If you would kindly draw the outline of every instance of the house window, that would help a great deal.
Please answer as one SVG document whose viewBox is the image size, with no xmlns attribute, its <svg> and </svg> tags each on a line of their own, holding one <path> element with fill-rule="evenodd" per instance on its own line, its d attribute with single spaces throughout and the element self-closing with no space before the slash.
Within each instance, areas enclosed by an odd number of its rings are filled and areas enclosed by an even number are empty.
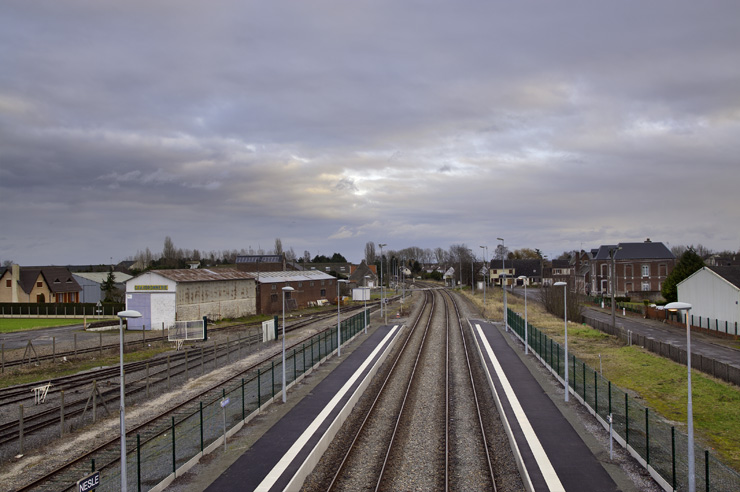
<svg viewBox="0 0 740 492">
<path fill-rule="evenodd" d="M 321 297 L 326 297 L 326 289 L 321 289 L 320 293 Z"/>
<path fill-rule="evenodd" d="M 292 298 L 291 294 L 293 293 L 290 291 L 285 291 L 285 297 L 286 299 L 290 299 Z"/>
<path fill-rule="evenodd" d="M 642 275 L 643 277 L 647 277 L 650 276 L 650 266 L 649 264 L 646 264 L 642 265 Z"/>
<path fill-rule="evenodd" d="M 272 293 L 270 297 L 271 303 L 277 303 L 278 301 L 278 296 L 275 292 L 273 295 Z"/>
<path fill-rule="evenodd" d="M 6 282 L 6 287 L 10 288 L 11 286 L 12 288 L 12 281 L 11 279 L 7 279 Z"/>
<path fill-rule="evenodd" d="M 271 289 L 273 290 L 277 290 L 277 288 L 276 284 L 272 284 Z"/>
<path fill-rule="evenodd" d="M 302 282 L 298 282 L 298 286 L 299 288 L 302 287 Z"/>
<path fill-rule="evenodd" d="M 321 280 L 321 285 L 322 287 L 325 283 L 325 281 L 323 280 Z"/>
<path fill-rule="evenodd" d="M 659 267 L 659 274 L 662 278 L 663 277 L 667 276 L 667 265 L 665 264 L 660 264 Z"/>
<path fill-rule="evenodd" d="M 606 263 L 602 263 L 601 266 L 601 276 L 606 276 L 607 274 L 607 270 L 608 266 Z"/>
<path fill-rule="evenodd" d="M 650 291 L 650 282 L 642 282 L 642 291 Z"/>
<path fill-rule="evenodd" d="M 625 268 L 625 277 L 630 278 L 634 277 L 633 276 L 633 265 L 626 265 Z"/>
<path fill-rule="evenodd" d="M 36 286 L 40 288 L 43 287 L 43 283 L 42 281 L 38 281 L 36 285 Z M 59 283 L 57 282 L 59 281 L 55 282 L 55 283 Z"/>
<path fill-rule="evenodd" d="M 314 287 L 315 282 L 313 281 L 310 282 L 310 287 Z"/>
<path fill-rule="evenodd" d="M 626 285 L 625 289 L 628 293 L 629 292 L 633 291 L 633 283 L 631 282 L 627 282 Z"/>
</svg>

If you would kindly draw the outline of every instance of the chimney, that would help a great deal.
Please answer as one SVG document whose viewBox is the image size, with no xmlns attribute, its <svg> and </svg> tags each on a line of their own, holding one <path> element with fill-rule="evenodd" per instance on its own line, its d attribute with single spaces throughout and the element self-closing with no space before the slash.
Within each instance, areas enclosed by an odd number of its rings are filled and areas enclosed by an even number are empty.
<svg viewBox="0 0 740 492">
<path fill-rule="evenodd" d="M 11 267 L 12 286 L 11 287 L 12 298 L 11 302 L 15 303 L 19 302 L 18 297 L 18 289 L 20 281 L 19 277 L 20 267 L 16 264 L 12 264 Z"/>
<path fill-rule="evenodd" d="M 645 242 L 646 243 L 651 243 L 651 242 L 650 238 L 647 238 Z"/>
</svg>

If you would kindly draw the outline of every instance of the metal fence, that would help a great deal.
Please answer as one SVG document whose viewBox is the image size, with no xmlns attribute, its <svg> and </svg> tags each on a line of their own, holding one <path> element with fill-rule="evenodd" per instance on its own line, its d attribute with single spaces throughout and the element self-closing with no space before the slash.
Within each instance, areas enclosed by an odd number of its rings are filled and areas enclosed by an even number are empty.
<svg viewBox="0 0 740 492">
<path fill-rule="evenodd" d="M 106 303 L 99 306 L 95 303 L 0 303 L 0 316 L 5 317 L 70 317 L 93 316 L 115 316 L 117 312 L 121 311 L 125 309 L 125 304 L 121 303 Z"/>
<path fill-rule="evenodd" d="M 569 376 L 569 391 L 608 429 L 610 415 L 617 442 L 628 450 L 666 490 L 688 490 L 688 437 L 658 415 L 629 396 L 627 392 L 613 384 L 571 353 L 566 365 L 564 358 L 564 348 L 533 325 L 527 324 L 529 347 L 545 366 L 562 382 L 567 369 Z M 722 463 L 707 451 L 695 445 L 696 490 L 729 491 L 740 491 L 740 474 Z M 514 332 L 523 342 L 525 325 L 523 318 L 509 308 L 507 321 Z"/>
<path fill-rule="evenodd" d="M 221 447 L 229 437 L 282 394 L 282 358 L 279 354 L 250 372 L 243 374 L 239 382 L 227 384 L 210 396 L 190 405 L 135 434 L 127 434 L 127 489 L 134 491 L 161 490 L 178 476 L 184 473 L 204 455 Z M 120 490 L 120 444 L 116 443 L 97 452 L 92 460 L 70 467 L 53 487 L 47 483 L 37 490 L 73 490 L 77 480 L 89 475 L 96 465 L 101 466 L 99 492 Z M 333 328 L 315 335 L 300 346 L 286 352 L 286 386 L 295 383 L 337 349 L 337 330 Z M 342 341 L 343 345 L 366 327 L 366 312 L 362 312 L 341 322 Z"/>
</svg>

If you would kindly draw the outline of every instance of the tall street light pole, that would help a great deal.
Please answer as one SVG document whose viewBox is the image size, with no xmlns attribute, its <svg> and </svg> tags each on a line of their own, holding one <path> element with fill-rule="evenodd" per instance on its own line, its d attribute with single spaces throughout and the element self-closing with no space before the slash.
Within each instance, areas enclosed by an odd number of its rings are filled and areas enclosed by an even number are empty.
<svg viewBox="0 0 740 492">
<path fill-rule="evenodd" d="M 565 364 L 564 379 L 565 397 L 565 401 L 568 402 L 569 400 L 568 367 L 568 335 L 567 312 L 567 282 L 555 282 L 552 286 L 562 286 L 564 295 L 564 312 L 565 334 L 565 344 L 564 342 L 565 350 Z"/>
<path fill-rule="evenodd" d="M 689 315 L 692 305 L 688 303 L 680 302 L 673 302 L 665 305 L 665 309 L 676 312 L 685 311 L 686 323 L 687 379 L 688 383 L 687 410 L 688 442 L 688 468 L 689 492 L 695 492 L 695 468 L 694 445 L 693 413 L 692 402 L 691 363 L 690 326 Z"/>
<path fill-rule="evenodd" d="M 523 281 L 524 289 L 525 311 L 524 344 L 525 342 L 525 355 L 529 354 L 528 353 L 528 329 L 527 306 L 527 279 L 529 278 L 523 275 L 517 278 Z"/>
<path fill-rule="evenodd" d="M 616 273 L 615 258 L 618 251 L 622 249 L 621 247 L 611 248 L 610 252 L 612 265 L 611 274 L 611 310 L 612 326 L 612 330 L 616 330 L 616 306 L 615 302 L 616 282 Z"/>
<path fill-rule="evenodd" d="M 506 251 L 504 242 L 504 238 L 497 238 L 497 240 L 501 241 L 502 249 L 502 268 L 503 272 L 502 281 L 503 297 L 504 307 L 504 311 L 503 315 L 504 319 L 505 331 L 508 332 L 508 327 L 507 316 L 508 318 L 506 285 L 505 284 L 506 280 L 506 276 L 505 261 Z"/>
<path fill-rule="evenodd" d="M 369 318 L 367 310 L 367 300 L 369 296 L 368 287 L 367 285 L 368 279 L 372 277 L 369 275 L 365 275 L 365 293 L 364 298 L 365 324 L 364 333 L 367 334 L 367 330 L 369 322 Z"/>
<path fill-rule="evenodd" d="M 295 290 L 291 286 L 286 286 L 282 288 L 282 400 L 284 404 L 287 400 L 286 386 L 285 351 L 285 326 L 286 322 L 285 305 L 286 294 L 287 294 Z"/>
<path fill-rule="evenodd" d="M 338 312 L 337 323 L 337 341 L 338 339 L 337 356 L 340 357 L 341 355 L 341 340 L 340 311 L 341 307 L 340 290 L 340 283 L 348 283 L 348 281 L 341 279 L 337 279 L 337 303 L 338 309 L 337 314 Z"/>
<path fill-rule="evenodd" d="M 127 480 L 126 442 L 125 409 L 125 392 L 124 367 L 123 348 L 124 344 L 123 329 L 123 318 L 138 318 L 142 316 L 140 312 L 133 310 L 125 310 L 117 313 L 119 320 L 120 348 L 120 406 L 119 410 L 120 426 L 120 458 L 121 470 L 120 475 L 121 491 L 127 492 Z"/>
<path fill-rule="evenodd" d="M 479 247 L 484 249 L 484 266 L 486 274 L 484 276 L 484 303 L 483 301 L 484 307 L 484 318 L 485 316 L 486 294 L 487 274 L 489 270 L 488 268 L 487 261 L 487 246 L 481 246 Z"/>
<path fill-rule="evenodd" d="M 381 251 L 380 273 L 381 293 L 381 317 L 383 317 L 385 311 L 384 300 L 384 294 L 383 271 L 383 248 L 388 244 L 384 243 L 378 245 Z"/>
</svg>

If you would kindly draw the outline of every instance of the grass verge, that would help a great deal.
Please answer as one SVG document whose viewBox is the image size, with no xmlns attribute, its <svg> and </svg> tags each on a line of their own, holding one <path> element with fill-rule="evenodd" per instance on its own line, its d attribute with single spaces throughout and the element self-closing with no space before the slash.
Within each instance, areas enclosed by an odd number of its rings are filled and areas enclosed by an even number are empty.
<svg viewBox="0 0 740 492">
<path fill-rule="evenodd" d="M 83 323 L 84 318 L 0 318 L 0 333 L 8 333 L 53 327 L 74 325 Z"/>
</svg>

